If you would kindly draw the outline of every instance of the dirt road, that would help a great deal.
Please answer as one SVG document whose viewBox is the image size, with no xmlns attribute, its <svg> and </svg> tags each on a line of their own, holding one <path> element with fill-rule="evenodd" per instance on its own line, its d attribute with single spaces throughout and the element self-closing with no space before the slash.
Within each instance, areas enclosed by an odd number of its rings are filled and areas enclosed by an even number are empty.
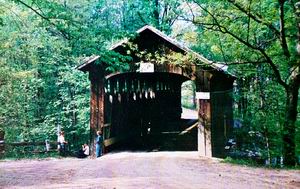
<svg viewBox="0 0 300 189">
<path fill-rule="evenodd" d="M 293 170 L 289 171 L 285 170 L 275 170 L 259 168 L 252 168 L 222 163 L 217 159 L 199 158 L 196 152 L 142 152 L 138 153 L 128 152 L 124 152 L 105 155 L 99 159 L 74 159 L 70 158 L 58 159 L 31 160 L 11 161 L 0 161 L 0 188 L 102 188 L 115 189 L 132 188 L 151 188 L 174 189 L 227 188 L 300 188 L 300 171 Z"/>
</svg>

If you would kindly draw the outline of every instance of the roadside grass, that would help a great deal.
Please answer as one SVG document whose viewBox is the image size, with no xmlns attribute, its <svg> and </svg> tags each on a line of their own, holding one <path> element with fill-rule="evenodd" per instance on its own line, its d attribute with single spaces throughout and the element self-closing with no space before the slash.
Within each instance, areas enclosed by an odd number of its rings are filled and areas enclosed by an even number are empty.
<svg viewBox="0 0 300 189">
<path fill-rule="evenodd" d="M 5 155 L 0 158 L 0 161 L 13 160 L 31 159 L 38 159 L 55 158 L 61 158 L 61 157 L 57 151 L 49 151 L 51 152 L 37 153 L 11 153 L 3 154 Z"/>
<path fill-rule="evenodd" d="M 258 162 L 252 159 L 236 159 L 229 157 L 227 157 L 220 162 L 222 163 L 227 163 L 236 165 L 240 165 L 249 167 L 260 168 L 276 169 L 283 170 L 300 170 L 300 166 L 299 164 L 293 167 L 285 166 L 275 165 L 277 166 L 270 165 L 266 165 L 261 162 Z"/>
<path fill-rule="evenodd" d="M 252 167 L 264 167 L 264 165 L 260 164 L 255 161 L 251 159 L 236 159 L 229 157 L 227 157 L 220 162 L 224 163 L 228 163 L 232 164 L 241 165 Z"/>
</svg>

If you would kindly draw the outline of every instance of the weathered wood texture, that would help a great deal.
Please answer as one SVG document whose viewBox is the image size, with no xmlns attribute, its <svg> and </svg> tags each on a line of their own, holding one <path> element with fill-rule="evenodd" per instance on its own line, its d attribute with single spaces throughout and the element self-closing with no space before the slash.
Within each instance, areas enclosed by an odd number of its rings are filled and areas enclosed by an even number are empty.
<svg viewBox="0 0 300 189">
<path fill-rule="evenodd" d="M 104 69 L 102 65 L 94 65 L 92 70 L 89 73 L 89 78 L 91 82 L 91 88 L 90 109 L 90 140 L 91 154 L 94 158 L 95 154 L 96 138 L 96 133 L 98 130 L 102 131 L 102 127 L 104 126 Z"/>
<path fill-rule="evenodd" d="M 212 155 L 212 148 L 211 144 L 212 140 L 211 135 L 211 114 L 210 101 L 208 100 L 199 100 L 199 108 L 198 112 L 199 117 L 198 140 L 198 149 L 199 155 L 211 157 Z"/>
<path fill-rule="evenodd" d="M 208 71 L 198 67 L 198 69 L 196 72 L 196 87 L 197 91 L 210 93 L 210 99 L 203 100 L 199 100 L 199 119 L 198 148 L 199 154 L 207 156 L 220 157 L 224 157 L 225 155 L 224 147 L 229 137 L 231 137 L 232 131 L 233 118 L 232 95 L 233 83 L 234 79 L 231 77 L 219 72 L 213 71 Z"/>
<path fill-rule="evenodd" d="M 105 125 L 104 131 L 105 145 L 111 145 L 115 142 L 133 135 L 144 135 L 150 127 L 152 132 L 161 132 L 164 130 L 177 130 L 176 126 L 167 123 L 171 120 L 179 120 L 181 112 L 181 85 L 183 81 L 191 79 L 195 81 L 197 92 L 210 92 L 212 98 L 204 100 L 199 100 L 199 112 L 198 147 L 199 155 L 210 156 L 223 156 L 225 142 L 230 132 L 230 126 L 232 123 L 232 100 L 230 94 L 224 92 L 232 89 L 232 82 L 234 77 L 224 71 L 200 55 L 181 45 L 154 28 L 147 26 L 137 31 L 138 35 L 129 41 L 137 46 L 136 50 L 131 52 L 132 61 L 128 62 L 129 66 L 127 73 L 114 73 L 111 76 L 104 72 L 105 68 L 104 64 L 94 64 L 100 57 L 94 56 L 77 68 L 83 71 L 87 71 L 90 73 L 91 87 L 91 141 L 92 153 L 94 150 L 95 140 L 95 133 Z M 137 73 L 139 63 L 148 61 L 137 54 L 143 51 L 149 53 L 157 53 L 161 55 L 167 55 L 174 52 L 184 54 L 193 53 L 198 59 L 198 63 L 205 66 L 196 66 L 196 63 L 188 63 L 184 65 L 176 65 L 170 62 L 166 63 L 162 63 L 157 61 L 151 61 L 154 65 L 154 73 Z M 110 49 L 124 55 L 128 55 L 129 44 L 125 42 L 115 45 Z"/>
<path fill-rule="evenodd" d="M 211 137 L 211 126 L 212 128 L 211 121 L 211 99 L 199 99 L 198 101 L 199 105 L 198 114 L 199 121 L 198 136 L 198 149 L 199 155 L 211 157 L 212 155 L 212 146 L 211 144 L 213 139 Z M 200 67 L 197 67 L 195 82 L 196 86 L 196 91 L 201 92 L 210 92 L 210 79 L 212 76 L 212 74 L 204 70 Z"/>
<path fill-rule="evenodd" d="M 219 75 L 216 73 L 211 79 L 211 109 L 212 119 L 211 124 L 213 125 L 211 130 L 212 136 L 212 155 L 215 157 L 224 157 L 225 155 L 224 147 L 228 139 L 232 137 L 233 115 L 233 101 L 232 97 L 233 83 L 233 79 L 227 78 L 223 75 Z"/>
</svg>

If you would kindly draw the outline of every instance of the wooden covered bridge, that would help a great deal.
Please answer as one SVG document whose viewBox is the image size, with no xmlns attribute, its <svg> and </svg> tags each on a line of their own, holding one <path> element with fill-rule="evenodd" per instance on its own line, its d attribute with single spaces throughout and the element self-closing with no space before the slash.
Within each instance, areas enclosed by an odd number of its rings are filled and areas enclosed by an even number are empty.
<svg viewBox="0 0 300 189">
<path fill-rule="evenodd" d="M 177 147 L 181 150 L 199 150 L 199 155 L 219 157 L 224 156 L 224 146 L 230 134 L 232 123 L 232 99 L 231 94 L 233 86 L 234 77 L 221 67 L 180 44 L 158 30 L 150 26 L 145 26 L 137 31 L 137 36 L 131 39 L 125 40 L 111 47 L 111 51 L 132 57 L 127 71 L 114 73 L 107 71 L 107 64 L 101 61 L 100 56 L 92 56 L 81 65 L 77 67 L 80 71 L 88 72 L 91 83 L 90 118 L 90 127 L 93 147 L 96 131 L 101 129 L 103 134 L 105 151 L 122 146 L 148 147 L 150 150 L 162 148 L 164 142 L 164 150 L 170 150 L 167 148 Z M 181 119 L 181 86 L 183 81 L 191 80 L 195 82 L 197 94 L 198 119 L 194 122 Z M 176 64 L 174 59 L 162 61 L 159 57 L 149 60 L 141 56 L 141 52 L 146 53 L 159 54 L 161 58 L 176 53 L 184 56 L 191 56 L 191 59 L 185 59 L 185 62 Z M 131 50 L 134 45 L 135 51 Z"/>
</svg>

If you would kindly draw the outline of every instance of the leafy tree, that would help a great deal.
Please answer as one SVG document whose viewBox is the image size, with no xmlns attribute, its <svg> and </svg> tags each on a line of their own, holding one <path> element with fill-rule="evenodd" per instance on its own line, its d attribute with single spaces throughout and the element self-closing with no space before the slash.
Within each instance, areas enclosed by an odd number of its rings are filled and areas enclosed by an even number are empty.
<svg viewBox="0 0 300 189">
<path fill-rule="evenodd" d="M 1 86 L 0 96 L 1 100 L 0 113 L 0 127 L 6 131 L 6 142 L 50 139 L 55 141 L 58 128 L 65 130 L 67 140 L 75 147 L 89 139 L 89 87 L 87 75 L 75 70 L 75 66 L 82 62 L 83 57 L 95 54 L 100 54 L 102 60 L 112 65 L 108 69 L 126 69 L 126 58 L 108 51 L 107 48 L 114 39 L 129 32 L 128 28 L 121 28 L 122 24 L 130 26 L 126 18 L 119 20 L 123 22 L 115 22 L 112 18 L 116 17 L 121 18 L 126 16 L 131 11 L 128 6 L 123 16 L 120 11 L 123 5 L 127 5 L 126 1 L 113 8 L 115 11 L 108 11 L 108 5 L 113 5 L 114 1 L 97 1 L 39 1 L 23 0 L 6 1 L 1 1 L 0 15 L 1 21 L 0 30 L 3 35 L 0 36 L 0 58 Z M 133 27 L 132 31 L 137 29 Z"/>
<path fill-rule="evenodd" d="M 268 67 L 268 74 L 267 79 L 281 86 L 285 95 L 285 117 L 283 133 L 284 155 L 284 160 L 286 165 L 295 165 L 295 140 L 297 113 L 298 96 L 300 81 L 299 64 L 299 55 L 296 50 L 297 36 L 298 29 L 297 25 L 296 16 L 295 1 L 279 0 L 266 0 L 262 1 L 252 0 L 247 1 L 241 0 L 213 1 L 191 0 L 189 4 L 198 7 L 191 10 L 191 14 L 182 16 L 183 19 L 191 22 L 196 25 L 199 33 L 201 33 L 201 41 L 207 40 L 207 43 L 214 44 L 213 48 L 208 50 L 212 58 L 218 61 L 222 61 L 230 65 L 237 64 L 236 68 L 241 68 L 239 74 L 244 75 L 248 73 L 244 69 L 249 69 L 257 73 L 261 71 L 256 69 L 260 63 Z M 196 14 L 195 10 L 201 13 Z"/>
<path fill-rule="evenodd" d="M 177 1 L 173 0 L 136 0 L 122 1 L 108 0 L 70 1 L 0 0 L 0 116 L 0 128 L 5 128 L 7 141 L 39 139 L 49 138 L 55 140 L 58 126 L 66 131 L 68 140 L 74 142 L 74 147 L 89 138 L 89 93 L 87 75 L 78 72 L 74 69 L 84 57 L 96 54 L 101 56 L 101 60 L 108 63 L 111 71 L 127 69 L 128 58 L 107 50 L 109 46 L 121 37 L 134 35 L 136 30 L 146 24 L 152 25 L 165 32 L 188 40 L 196 51 L 200 52 L 210 59 L 234 66 L 237 76 L 243 78 L 237 81 L 243 85 L 236 97 L 238 106 L 236 115 L 244 120 L 244 125 L 249 125 L 250 129 L 260 132 L 264 137 L 265 152 L 267 157 L 276 156 L 281 153 L 275 149 L 283 145 L 285 165 L 295 165 L 295 150 L 297 138 L 296 133 L 298 97 L 300 79 L 299 72 L 299 54 L 296 50 L 297 42 L 299 50 L 299 19 L 294 0 L 228 0 L 224 1 L 200 0 Z M 179 28 L 183 28 L 182 33 L 178 32 Z M 275 139 L 282 135 L 282 139 Z"/>
<path fill-rule="evenodd" d="M 86 108 L 81 109 L 75 113 L 69 113 L 77 106 L 84 106 L 88 107 L 87 77 L 81 73 L 74 72 L 74 67 L 79 63 L 72 53 L 71 43 L 61 33 L 53 32 L 55 28 L 50 29 L 53 25 L 52 23 L 46 27 L 43 19 L 41 20 L 39 16 L 30 12 L 28 8 L 21 8 L 15 4 L 10 2 L 1 2 L 1 13 L 2 24 L 0 28 L 2 34 L 0 38 L 1 42 L 0 52 L 1 56 L 0 60 L 1 68 L 1 87 L 0 94 L 1 98 L 0 115 L 1 116 L 0 127 L 6 131 L 6 137 L 7 142 L 38 140 L 50 139 L 55 140 L 56 136 L 56 129 L 60 122 L 56 120 L 72 120 L 72 130 L 78 129 L 77 136 L 84 134 L 89 130 L 86 123 L 89 117 Z M 59 84 L 68 79 L 77 84 L 67 82 L 68 86 Z M 71 104 L 74 108 L 69 108 L 68 101 L 70 97 L 73 100 Z M 63 100 L 67 101 L 58 107 L 56 104 Z M 70 126 L 66 124 L 61 127 L 67 130 Z M 61 110 L 66 109 L 67 113 Z M 80 96 L 74 96 L 75 94 Z"/>
</svg>

